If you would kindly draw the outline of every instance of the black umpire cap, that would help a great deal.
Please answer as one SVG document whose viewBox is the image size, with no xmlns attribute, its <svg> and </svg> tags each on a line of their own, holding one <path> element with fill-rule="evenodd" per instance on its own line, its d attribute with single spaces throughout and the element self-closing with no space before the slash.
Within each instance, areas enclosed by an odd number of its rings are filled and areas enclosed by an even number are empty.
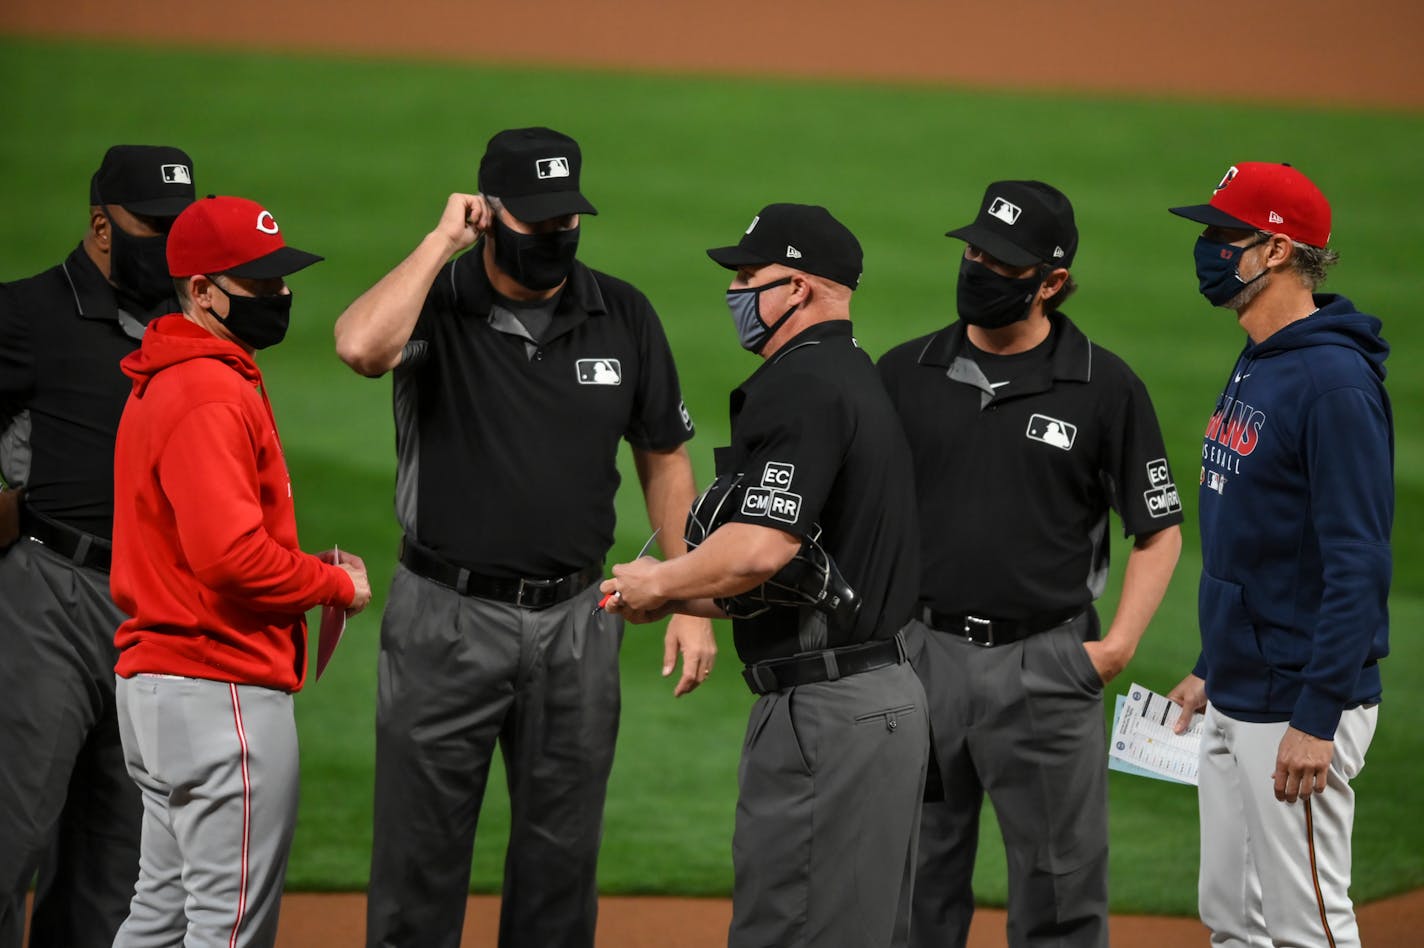
<svg viewBox="0 0 1424 948">
<path fill-rule="evenodd" d="M 119 205 L 132 213 L 151 217 L 174 218 L 195 200 L 195 193 L 192 178 L 192 161 L 185 152 L 175 146 L 117 145 L 108 149 L 98 169 L 91 178 L 90 205 Z"/>
<path fill-rule="evenodd" d="M 535 222 L 572 214 L 597 214 L 596 208 L 580 193 L 581 150 L 573 138 L 548 128 L 533 127 L 501 131 L 490 139 L 479 167 L 478 186 L 481 193 L 499 198 L 508 211 L 521 221 Z"/>
<path fill-rule="evenodd" d="M 861 246 L 853 234 L 823 206 L 783 203 L 767 205 L 753 220 L 736 246 L 708 249 L 707 254 L 715 262 L 728 269 L 777 263 L 845 285 L 853 290 L 857 288 L 862 273 L 863 257 Z"/>
<path fill-rule="evenodd" d="M 1011 266 L 1025 267 L 1035 264 L 1047 264 L 1053 267 L 1070 268 L 1078 247 L 1078 235 L 1071 203 L 1062 192 L 1041 181 L 995 181 L 986 189 L 978 215 L 972 223 L 947 232 L 946 236 L 959 238 Z"/>
</svg>

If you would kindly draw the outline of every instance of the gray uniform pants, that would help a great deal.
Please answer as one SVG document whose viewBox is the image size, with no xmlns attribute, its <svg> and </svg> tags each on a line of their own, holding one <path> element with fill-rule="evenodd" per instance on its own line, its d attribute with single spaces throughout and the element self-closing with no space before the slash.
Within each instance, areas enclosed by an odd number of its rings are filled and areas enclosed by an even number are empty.
<svg viewBox="0 0 1424 948">
<path fill-rule="evenodd" d="M 114 706 L 114 632 L 124 617 L 109 598 L 107 573 L 76 566 L 34 541 L 22 539 L 0 554 L 0 948 L 18 948 L 22 939 L 26 893 L 38 867 L 39 873 L 29 944 L 35 948 L 107 948 L 125 914 L 138 870 L 140 807 L 137 791 L 125 773 Z"/>
<path fill-rule="evenodd" d="M 593 948 L 597 906 L 596 870 L 607 782 L 611 769 L 620 708 L 618 654 L 623 632 L 622 619 L 592 611 L 599 597 L 596 584 L 566 602 L 538 611 L 455 593 L 399 566 L 382 622 L 378 680 L 374 835 L 367 922 L 367 945 L 372 947 L 455 948 L 460 942 L 475 832 L 495 744 L 503 751 L 511 804 L 511 829 L 505 864 L 499 943 L 504 948 Z"/>
<path fill-rule="evenodd" d="M 1102 683 L 1081 643 L 1093 627 L 1087 615 L 1008 646 L 983 647 L 912 621 L 908 629 L 912 659 L 930 698 L 932 740 L 946 799 L 924 803 L 911 943 L 920 948 L 948 948 L 965 945 L 974 908 L 972 881 L 983 793 L 987 790 L 997 815 L 1006 847 L 1008 875 L 1008 944 L 1013 948 L 1083 948 L 1108 945 L 1106 736 L 1102 707 Z"/>
<path fill-rule="evenodd" d="M 298 803 L 299 763 L 292 695 L 273 689 L 208 680 L 139 675 L 117 681 L 119 723 L 129 772 L 143 795 L 143 821 L 140 869 L 129 912 L 113 943 L 114 948 L 237 948 L 275 945 L 281 896 Z"/>
<path fill-rule="evenodd" d="M 729 948 L 885 948 L 904 944 L 915 866 L 915 847 L 928 750 L 925 692 L 907 662 L 901 664 L 833 681 L 804 685 L 760 697 L 752 709 L 739 770 L 739 790 L 733 846 L 735 878 Z"/>
</svg>

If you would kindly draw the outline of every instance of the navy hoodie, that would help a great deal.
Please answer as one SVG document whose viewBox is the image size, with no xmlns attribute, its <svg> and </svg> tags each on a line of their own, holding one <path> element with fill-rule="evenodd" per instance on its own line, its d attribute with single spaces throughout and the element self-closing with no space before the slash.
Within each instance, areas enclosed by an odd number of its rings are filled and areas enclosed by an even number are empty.
<svg viewBox="0 0 1424 948">
<path fill-rule="evenodd" d="M 1379 662 L 1388 652 L 1387 599 L 1392 569 L 1390 535 L 1394 507 L 1392 411 L 1383 384 L 1388 345 L 1379 335 L 1380 320 L 1358 312 L 1343 295 L 1316 295 L 1317 312 L 1244 349 L 1218 401 L 1204 438 L 1200 498 L 1203 567 L 1198 597 L 1202 652 L 1195 669 L 1213 705 L 1230 717 L 1253 722 L 1283 721 L 1318 738 L 1332 739 L 1342 711 L 1381 698 Z"/>
</svg>

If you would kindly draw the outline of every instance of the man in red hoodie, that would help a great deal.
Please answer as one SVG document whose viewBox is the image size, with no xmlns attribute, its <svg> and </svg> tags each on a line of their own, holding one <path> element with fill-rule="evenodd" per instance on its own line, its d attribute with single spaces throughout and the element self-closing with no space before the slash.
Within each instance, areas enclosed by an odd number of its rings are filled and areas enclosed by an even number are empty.
<svg viewBox="0 0 1424 948">
<path fill-rule="evenodd" d="M 211 197 L 194 203 L 177 218 L 170 233 L 166 260 L 183 311 L 151 322 L 140 349 L 120 363 L 133 382 L 116 441 L 114 543 L 111 588 L 115 602 L 129 617 L 116 632 L 118 717 L 128 771 L 140 789 L 144 806 L 140 873 L 129 914 L 114 945 L 273 945 L 298 795 L 298 754 L 291 693 L 301 688 L 306 673 L 306 611 L 320 604 L 360 611 L 371 598 L 364 564 L 351 554 L 310 555 L 298 548 L 290 479 L 254 351 L 282 341 L 293 297 L 282 278 L 323 258 L 286 246 L 273 215 L 255 202 L 233 197 Z"/>
</svg>

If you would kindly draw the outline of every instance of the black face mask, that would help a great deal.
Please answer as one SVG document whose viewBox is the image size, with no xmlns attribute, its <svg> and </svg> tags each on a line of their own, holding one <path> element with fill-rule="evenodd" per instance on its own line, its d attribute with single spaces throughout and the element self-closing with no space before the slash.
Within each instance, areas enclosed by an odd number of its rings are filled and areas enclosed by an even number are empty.
<svg viewBox="0 0 1424 948">
<path fill-rule="evenodd" d="M 108 222 L 111 237 L 110 278 L 124 309 L 133 315 L 142 317 L 153 315 L 153 311 L 170 302 L 174 298 L 173 281 L 169 274 L 166 256 L 166 234 L 147 237 L 138 237 L 128 233 L 115 221 L 105 205 L 103 209 Z"/>
<path fill-rule="evenodd" d="M 552 289 L 565 280 L 571 272 L 579 239 L 579 228 L 538 234 L 519 233 L 508 227 L 496 213 L 494 220 L 494 257 L 496 266 L 525 288 L 537 291 Z"/>
<path fill-rule="evenodd" d="M 229 311 L 226 318 L 220 316 L 210 307 L 205 307 L 208 313 L 222 323 L 239 340 L 256 350 L 264 349 L 283 341 L 289 327 L 292 293 L 253 297 L 239 296 L 228 293 L 209 276 L 209 280 L 216 289 L 229 299 Z"/>
<path fill-rule="evenodd" d="M 1034 297 L 1046 278 L 1046 274 L 1038 272 L 1023 278 L 1004 277 L 981 263 L 965 258 L 961 261 L 957 291 L 957 306 L 959 315 L 966 323 L 986 329 L 1001 328 L 1026 318 L 1030 311 Z"/>
</svg>

